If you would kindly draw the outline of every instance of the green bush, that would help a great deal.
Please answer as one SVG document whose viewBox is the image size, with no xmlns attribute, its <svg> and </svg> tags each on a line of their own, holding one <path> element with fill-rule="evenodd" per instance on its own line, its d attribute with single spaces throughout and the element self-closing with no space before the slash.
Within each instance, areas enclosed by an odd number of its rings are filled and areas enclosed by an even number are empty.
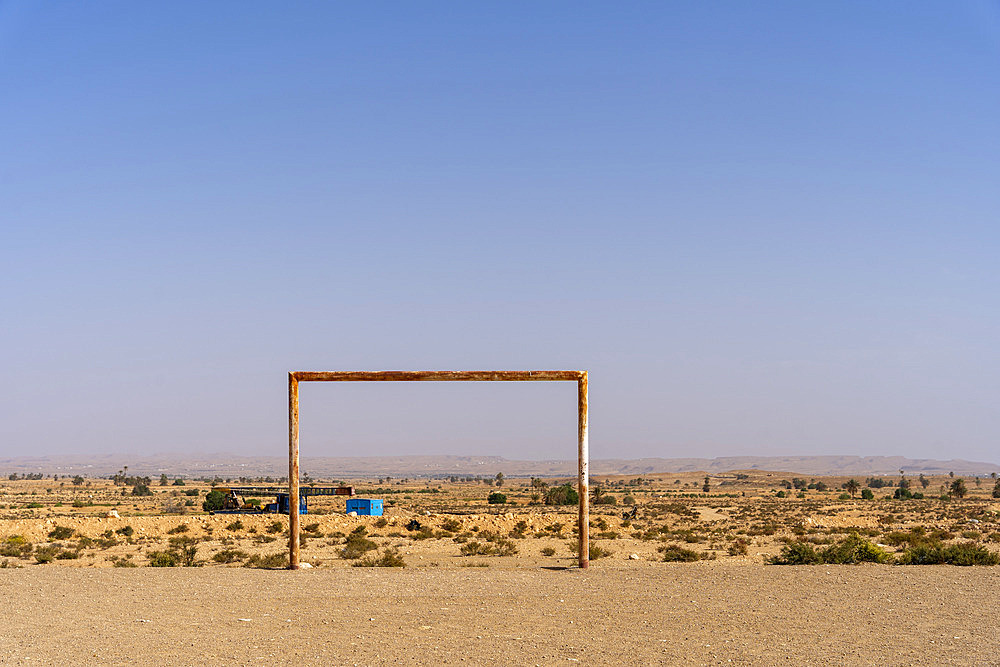
<svg viewBox="0 0 1000 667">
<path fill-rule="evenodd" d="M 227 530 L 232 531 L 240 531 L 244 529 L 244 525 L 241 520 L 236 520 L 236 521 L 229 523 L 226 527 Z"/>
<path fill-rule="evenodd" d="M 818 564 L 822 562 L 822 558 L 811 544 L 797 542 L 793 542 L 783 547 L 779 555 L 771 557 L 768 562 L 772 564 L 781 565 L 799 565 Z"/>
<path fill-rule="evenodd" d="M 832 545 L 822 550 L 820 556 L 825 564 L 854 564 L 864 562 L 871 562 L 884 564 L 893 562 L 893 556 L 880 547 L 862 538 L 856 534 L 852 534 L 838 544 Z"/>
<path fill-rule="evenodd" d="M 498 492 L 490 493 L 487 499 L 488 504 L 506 504 L 507 500 L 507 496 L 505 494 Z"/>
<path fill-rule="evenodd" d="M 74 529 L 68 527 L 56 525 L 48 534 L 48 537 L 52 540 L 63 540 L 72 537 L 75 532 Z"/>
<path fill-rule="evenodd" d="M 30 556 L 34 549 L 33 545 L 20 535 L 11 535 L 0 544 L 0 556 L 10 557 L 27 558 Z"/>
<path fill-rule="evenodd" d="M 556 552 L 556 550 L 552 547 L 545 547 L 541 549 L 541 554 L 545 556 L 553 556 Z"/>
<path fill-rule="evenodd" d="M 948 564 L 960 566 L 985 565 L 991 566 L 1000 564 L 1000 556 L 984 547 L 972 542 L 966 542 L 948 545 L 940 542 L 918 544 L 909 548 L 899 557 L 899 563 L 905 565 L 919 565 Z"/>
<path fill-rule="evenodd" d="M 189 528 L 190 527 L 186 524 L 181 523 L 167 531 L 167 534 L 178 534 L 188 532 Z"/>
<path fill-rule="evenodd" d="M 783 547 L 782 552 L 768 561 L 772 564 L 785 565 L 820 564 L 854 564 L 863 562 L 886 563 L 893 563 L 893 556 L 880 547 L 856 534 L 852 534 L 840 542 L 818 551 L 810 544 L 802 542 L 793 542 Z"/>
<path fill-rule="evenodd" d="M 43 547 L 39 547 L 35 552 L 35 559 L 38 564 L 46 564 L 53 561 L 61 551 L 61 547 L 53 545 Z"/>
<path fill-rule="evenodd" d="M 874 494 L 870 488 L 864 488 L 861 492 L 862 499 L 867 500 L 874 500 Z"/>
<path fill-rule="evenodd" d="M 207 512 L 213 512 L 222 509 L 224 505 L 225 495 L 219 491 L 213 490 L 207 494 L 205 501 L 202 504 L 203 510 Z"/>
<path fill-rule="evenodd" d="M 284 524 L 280 521 L 275 520 L 270 523 L 265 529 L 267 533 L 272 534 L 280 532 L 284 529 Z"/>
</svg>

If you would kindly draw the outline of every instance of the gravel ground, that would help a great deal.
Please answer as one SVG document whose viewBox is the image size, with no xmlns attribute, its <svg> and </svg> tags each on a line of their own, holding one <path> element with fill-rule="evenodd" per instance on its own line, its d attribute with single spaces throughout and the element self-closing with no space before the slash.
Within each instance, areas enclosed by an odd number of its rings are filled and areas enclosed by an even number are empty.
<svg viewBox="0 0 1000 667">
<path fill-rule="evenodd" d="M 268 571 L 237 568 L 133 569 L 80 569 L 37 566 L 0 571 L 0 654 L 3 664 L 280 664 L 615 664 L 939 664 L 1000 665 L 1000 633 L 996 619 L 1000 568 L 853 566 L 760 566 L 638 563 L 633 567 L 582 570 L 435 568 Z"/>
</svg>

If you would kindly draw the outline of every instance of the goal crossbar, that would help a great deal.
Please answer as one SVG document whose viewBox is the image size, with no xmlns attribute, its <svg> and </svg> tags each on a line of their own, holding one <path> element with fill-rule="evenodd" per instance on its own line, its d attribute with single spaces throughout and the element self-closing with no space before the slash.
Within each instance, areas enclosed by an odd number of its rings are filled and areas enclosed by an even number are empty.
<svg viewBox="0 0 1000 667">
<path fill-rule="evenodd" d="M 588 432 L 588 377 L 586 371 L 572 370 L 535 370 L 531 371 L 292 371 L 288 373 L 289 465 L 289 569 L 299 569 L 300 560 L 299 517 L 299 382 L 312 382 L 486 381 L 509 382 L 538 381 L 574 381 L 578 387 L 578 538 L 579 568 L 587 568 L 589 564 L 589 505 L 588 482 L 589 453 Z"/>
</svg>

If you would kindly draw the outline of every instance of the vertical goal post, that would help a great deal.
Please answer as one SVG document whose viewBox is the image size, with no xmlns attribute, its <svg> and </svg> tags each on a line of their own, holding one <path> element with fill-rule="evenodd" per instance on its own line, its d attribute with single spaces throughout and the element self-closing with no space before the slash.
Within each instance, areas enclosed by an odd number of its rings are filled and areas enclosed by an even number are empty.
<svg viewBox="0 0 1000 667">
<path fill-rule="evenodd" d="M 578 532 L 579 568 L 587 568 L 589 564 L 589 506 L 588 483 L 589 452 L 588 419 L 588 371 L 570 370 L 537 370 L 533 371 L 292 371 L 288 373 L 289 467 L 289 569 L 299 569 L 300 560 L 299 475 L 299 382 L 396 382 L 419 381 L 481 381 L 504 382 L 544 381 L 570 381 L 578 383 Z"/>
</svg>

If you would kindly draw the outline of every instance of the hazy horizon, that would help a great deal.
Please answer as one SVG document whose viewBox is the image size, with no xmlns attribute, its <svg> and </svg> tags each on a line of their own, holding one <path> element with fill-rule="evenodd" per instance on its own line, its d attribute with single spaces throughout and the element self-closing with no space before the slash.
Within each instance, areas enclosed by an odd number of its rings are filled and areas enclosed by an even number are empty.
<svg viewBox="0 0 1000 667">
<path fill-rule="evenodd" d="M 286 374 L 289 370 L 585 369 L 590 373 L 592 458 L 693 457 L 850 454 L 991 461 L 1000 439 L 1000 273 L 1000 187 L 1000 4 L 986 0 L 953 3 L 706 5 L 485 5 L 196 3 L 0 4 L 0 430 L 0 457 L 107 451 L 141 454 L 183 448 L 279 456 L 287 445 Z M 576 455 L 575 389 L 570 383 L 305 385 L 302 397 L 302 456 L 491 452 L 508 458 L 561 459 Z"/>
</svg>

